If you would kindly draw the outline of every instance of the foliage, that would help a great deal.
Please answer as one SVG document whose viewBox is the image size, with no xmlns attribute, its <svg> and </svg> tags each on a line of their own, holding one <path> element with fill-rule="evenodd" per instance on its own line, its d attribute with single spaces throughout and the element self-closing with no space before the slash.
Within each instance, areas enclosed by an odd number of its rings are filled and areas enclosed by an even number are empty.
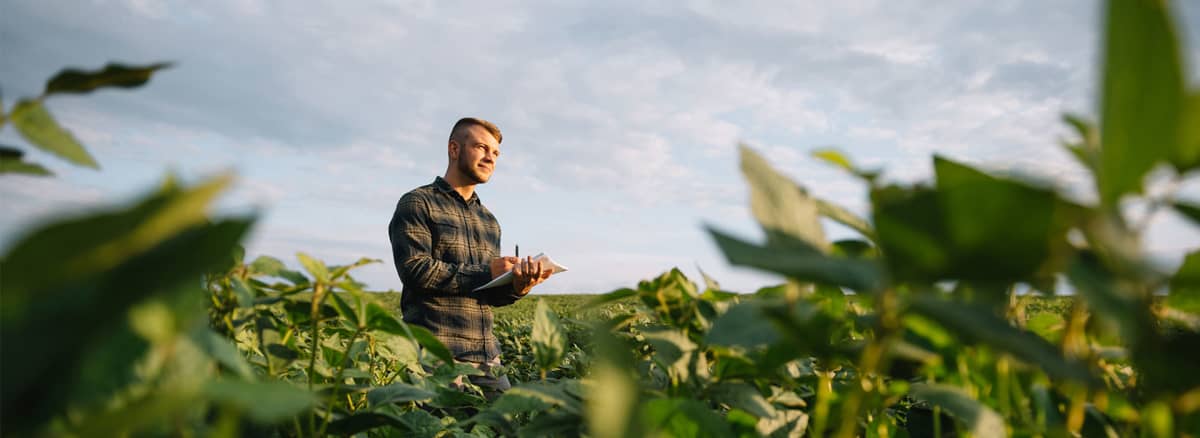
<svg viewBox="0 0 1200 438">
<path fill-rule="evenodd" d="M 20 135 L 32 145 L 76 165 L 99 170 L 99 164 L 76 138 L 59 124 L 44 106 L 46 98 L 58 94 L 87 94 L 97 89 L 110 87 L 135 88 L 144 85 L 156 71 L 169 67 L 166 62 L 141 67 L 110 64 L 100 71 L 84 71 L 76 69 L 65 69 L 47 81 L 44 92 L 38 97 L 21 99 L 6 113 L 0 101 L 0 129 L 11 121 Z M 7 145 L 0 145 L 0 174 L 14 173 L 38 176 L 52 175 L 50 171 L 41 165 L 23 160 L 24 151 Z"/>
<path fill-rule="evenodd" d="M 298 271 L 270 256 L 246 260 L 239 243 L 254 222 L 254 217 L 210 218 L 207 209 L 231 181 L 226 175 L 188 187 L 171 181 L 129 205 L 51 221 L 27 232 L 0 260 L 2 434 L 10 435 L 113 436 L 136 435 L 295 436 L 873 436 L 1193 436 L 1200 427 L 1200 344 L 1200 252 L 1192 252 L 1176 272 L 1162 272 L 1146 260 L 1139 242 L 1146 216 L 1133 221 L 1119 205 L 1138 195 L 1150 168 L 1170 165 L 1179 181 L 1197 166 L 1198 92 L 1185 88 L 1183 53 L 1163 1 L 1112 0 L 1108 3 L 1099 127 L 1072 115 L 1065 120 L 1080 136 L 1065 146 L 1094 176 L 1099 200 L 1094 206 L 1067 199 L 1052 189 L 934 156 L 934 182 L 914 185 L 888 184 L 833 149 L 814 154 L 860 178 L 870 189 L 870 216 L 860 217 L 794 183 L 749 147 L 741 148 L 741 166 L 750 185 L 752 212 L 764 230 L 765 242 L 753 242 L 710 228 L 713 239 L 731 263 L 785 275 L 789 281 L 745 295 L 726 291 L 711 277 L 697 285 L 676 269 L 578 305 L 578 299 L 529 298 L 498 312 L 497 333 L 514 388 L 490 403 L 478 387 L 454 382 L 479 371 L 453 361 L 449 350 L 427 330 L 399 320 L 393 295 L 367 293 L 351 272 L 375 259 L 335 266 L 298 252 Z M 45 112 L 40 98 L 21 100 L 8 117 L 28 141 L 84 166 L 95 161 Z M 143 84 L 156 67 L 111 67 L 96 73 L 67 71 L 49 82 L 45 95 Z M 1168 194 L 1145 200 L 1195 219 L 1197 208 Z M 861 236 L 829 242 L 822 219 L 844 223 Z M 1048 299 L 1017 291 L 1051 293 L 1060 281 L 1069 281 L 1078 299 Z M 4 166 L 19 162 L 20 154 L 4 149 Z"/>
</svg>

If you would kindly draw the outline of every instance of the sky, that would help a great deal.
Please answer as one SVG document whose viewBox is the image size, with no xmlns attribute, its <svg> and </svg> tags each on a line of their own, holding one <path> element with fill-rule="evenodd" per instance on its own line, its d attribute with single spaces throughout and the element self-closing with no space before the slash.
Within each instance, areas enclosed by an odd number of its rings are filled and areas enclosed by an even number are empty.
<svg viewBox="0 0 1200 438">
<path fill-rule="evenodd" d="M 1060 120 L 1065 111 L 1095 118 L 1099 3 L 1091 0 L 892 1 L 888 0 L 733 2 L 715 0 L 567 2 L 160 0 L 5 0 L 0 6 L 0 83 L 6 108 L 18 97 L 39 95 L 45 80 L 65 66 L 95 69 L 111 61 L 135 64 L 174 62 L 142 88 L 51 98 L 46 105 L 99 160 L 101 171 L 75 167 L 25 145 L 10 126 L 0 131 L 0 143 L 16 145 L 57 174 L 56 178 L 0 177 L 0 247 L 6 248 L 42 219 L 135 200 L 173 171 L 191 182 L 232 170 L 238 182 L 219 202 L 219 214 L 256 214 L 260 218 L 245 244 L 248 258 L 270 254 L 297 268 L 297 251 L 340 265 L 365 257 L 383 261 L 353 272 L 373 290 L 400 290 L 385 229 L 400 195 L 445 173 L 447 136 L 455 119 L 471 115 L 495 122 L 505 134 L 494 177 L 476 190 L 503 227 L 503 253 L 520 244 L 524 255 L 545 252 L 570 269 L 534 289 L 534 293 L 604 293 L 678 267 L 697 281 L 700 268 L 728 289 L 748 292 L 781 281 L 779 277 L 728 265 L 702 227 L 706 223 L 752 240 L 762 237 L 749 211 L 746 185 L 737 167 L 738 143 L 748 144 L 814 194 L 865 215 L 868 205 L 863 184 L 809 156 L 817 148 L 838 147 L 860 165 L 883 169 L 887 182 L 928 181 L 934 153 L 994 171 L 1016 173 L 1054 185 L 1074 199 L 1095 200 L 1091 179 L 1058 145 L 1069 133 Z M 1152 217 L 1145 250 L 1167 271 L 1200 245 L 1200 231 L 1169 210 Z M 1187 47 L 1191 84 L 1200 84 L 1200 2 L 1176 1 L 1177 19 Z M 1182 198 L 1200 201 L 1200 182 L 1193 178 L 1179 189 Z M 827 234 L 839 239 L 854 233 L 827 222 Z M 1151 191 L 1162 190 L 1165 171 L 1151 175 Z M 1137 217 L 1143 206 L 1130 203 L 1126 208 Z"/>
</svg>

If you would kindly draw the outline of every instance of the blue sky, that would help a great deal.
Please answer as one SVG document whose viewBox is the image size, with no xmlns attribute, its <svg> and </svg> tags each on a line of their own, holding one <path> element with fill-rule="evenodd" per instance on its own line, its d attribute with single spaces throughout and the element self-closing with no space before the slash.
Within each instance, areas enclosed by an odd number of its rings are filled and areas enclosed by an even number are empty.
<svg viewBox="0 0 1200 438">
<path fill-rule="evenodd" d="M 502 224 L 505 253 L 520 243 L 523 255 L 544 251 L 572 269 L 534 290 L 539 293 L 607 292 L 678 266 L 698 280 L 697 265 L 732 290 L 751 291 L 779 278 L 728 266 L 700 227 L 706 222 L 748 237 L 758 236 L 737 164 L 737 142 L 750 144 L 814 193 L 865 214 L 865 189 L 853 180 L 807 156 L 815 147 L 838 146 L 861 164 L 884 168 L 889 181 L 928 180 L 932 152 L 998 171 L 1014 171 L 1053 183 L 1079 199 L 1093 199 L 1089 177 L 1058 146 L 1063 111 L 1093 115 L 1099 2 L 1083 0 L 760 2 L 689 1 L 521 2 L 369 1 L 359 2 L 111 0 L 107 1 L 7 0 L 0 11 L 0 80 L 6 104 L 40 91 L 45 79 L 64 66 L 96 68 L 111 60 L 129 63 L 176 62 L 143 89 L 50 99 L 51 110 L 100 160 L 102 171 L 75 168 L 35 150 L 29 156 L 59 174 L 51 179 L 5 176 L 0 182 L 0 245 L 8 246 L 28 225 L 49 214 L 128 200 L 155 184 L 171 168 L 190 180 L 232 169 L 239 183 L 220 203 L 224 212 L 258 211 L 261 218 L 247 244 L 248 255 L 271 254 L 293 264 L 297 250 L 340 264 L 365 256 L 384 260 L 357 272 L 373 290 L 399 289 L 385 229 L 399 195 L 444 173 L 448 127 L 461 116 L 479 116 L 499 124 L 505 137 L 494 178 L 477 191 Z M 1167 270 L 1186 252 L 1200 246 L 1200 232 L 1169 211 L 1155 217 L 1145 246 Z M 1175 4 L 1192 60 L 1200 58 L 1200 3 L 1177 0 Z M 1200 182 L 1184 185 L 1181 196 L 1200 201 Z M 0 142 L 24 145 L 6 128 Z M 849 232 L 829 225 L 834 238 Z"/>
</svg>

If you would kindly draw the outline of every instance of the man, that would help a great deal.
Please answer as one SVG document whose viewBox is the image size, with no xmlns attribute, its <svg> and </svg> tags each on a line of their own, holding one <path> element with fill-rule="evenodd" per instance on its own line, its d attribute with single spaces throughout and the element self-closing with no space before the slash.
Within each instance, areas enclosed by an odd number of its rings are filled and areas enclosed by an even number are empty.
<svg viewBox="0 0 1200 438">
<path fill-rule="evenodd" d="M 451 350 L 456 360 L 469 364 L 484 372 L 484 376 L 471 376 L 471 382 L 485 388 L 485 394 L 491 398 L 510 388 L 507 377 L 497 377 L 490 371 L 500 364 L 499 344 L 493 334 L 493 315 L 490 307 L 508 305 L 528 294 L 531 288 L 549 278 L 553 270 L 531 260 L 500 256 L 501 231 L 497 220 L 481 202 L 475 191 L 475 185 L 486 183 L 490 179 L 500 152 L 501 132 L 494 124 L 478 118 L 463 118 L 452 127 L 448 143 L 448 164 L 444 177 L 437 177 L 433 183 L 414 189 L 400 198 L 389 226 L 389 234 L 396 268 L 403 285 L 401 304 L 404 322 L 426 327 Z M 473 290 L 510 270 L 514 275 L 514 283 L 477 291 Z"/>
</svg>

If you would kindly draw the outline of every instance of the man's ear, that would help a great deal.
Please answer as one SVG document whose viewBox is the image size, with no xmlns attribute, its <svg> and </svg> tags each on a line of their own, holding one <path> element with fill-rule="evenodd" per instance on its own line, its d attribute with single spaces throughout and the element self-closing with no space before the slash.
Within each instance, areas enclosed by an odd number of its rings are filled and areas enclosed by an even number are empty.
<svg viewBox="0 0 1200 438">
<path fill-rule="evenodd" d="M 459 144 L 453 140 L 448 141 L 448 155 L 450 160 L 457 160 L 459 153 Z"/>
</svg>

